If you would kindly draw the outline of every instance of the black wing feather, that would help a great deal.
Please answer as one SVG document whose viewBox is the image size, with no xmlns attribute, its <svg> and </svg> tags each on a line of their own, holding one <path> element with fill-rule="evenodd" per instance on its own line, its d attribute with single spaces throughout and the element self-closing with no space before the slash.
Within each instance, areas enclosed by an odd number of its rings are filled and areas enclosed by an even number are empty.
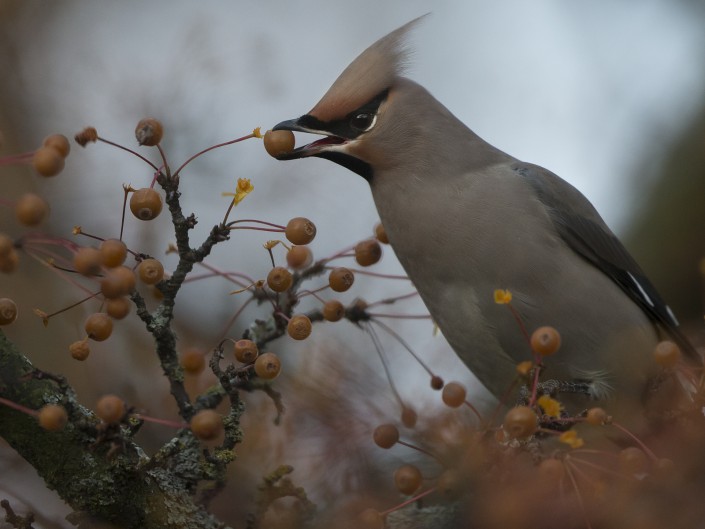
<svg viewBox="0 0 705 529">
<path fill-rule="evenodd" d="M 679 329 L 678 322 L 670 309 L 634 259 L 619 240 L 609 229 L 599 215 L 586 198 L 570 185 L 551 172 L 539 166 L 522 163 L 515 163 L 512 168 L 533 187 L 539 199 L 545 206 L 559 234 L 572 249 L 607 275 L 642 309 L 653 322 L 661 326 L 676 341 L 683 351 L 694 359 L 700 358 L 693 346 Z M 567 203 L 573 204 L 574 208 L 568 209 Z"/>
</svg>

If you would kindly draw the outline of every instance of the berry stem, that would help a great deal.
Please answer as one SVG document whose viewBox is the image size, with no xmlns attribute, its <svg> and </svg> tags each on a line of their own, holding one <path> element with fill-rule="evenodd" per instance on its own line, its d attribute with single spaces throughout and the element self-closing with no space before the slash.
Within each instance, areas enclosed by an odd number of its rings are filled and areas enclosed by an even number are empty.
<svg viewBox="0 0 705 529">
<path fill-rule="evenodd" d="M 471 409 L 471 410 L 479 420 L 480 424 L 484 424 L 484 419 L 481 414 L 474 405 L 470 402 L 466 400 L 465 399 L 464 404 Z"/>
<path fill-rule="evenodd" d="M 21 164 L 26 162 L 30 160 L 34 156 L 35 150 L 30 152 L 8 155 L 4 156 L 0 158 L 0 165 L 8 165 Z"/>
<path fill-rule="evenodd" d="M 513 307 L 511 303 L 507 303 L 507 306 L 515 319 L 528 345 L 530 345 L 530 336 L 517 310 Z"/>
<path fill-rule="evenodd" d="M 369 313 L 368 311 L 368 315 L 372 318 L 378 317 L 379 318 L 405 319 L 431 319 L 430 314 L 418 315 L 401 314 L 401 313 L 394 314 L 374 313 Z"/>
<path fill-rule="evenodd" d="M 245 136 L 209 147 L 193 155 L 189 158 L 175 171 L 173 176 L 177 177 L 184 168 L 185 167 L 194 160 L 204 154 L 212 150 L 246 140 L 256 136 L 252 133 Z"/>
<path fill-rule="evenodd" d="M 499 414 L 502 409 L 506 404 L 509 397 L 514 391 L 519 381 L 516 377 L 501 397 L 490 418 L 487 424 L 494 424 Z"/>
<path fill-rule="evenodd" d="M 133 417 L 146 422 L 149 422 L 179 429 L 184 428 L 189 428 L 189 424 L 184 422 L 179 422 L 168 420 L 156 418 L 141 414 L 133 414 Z"/>
<path fill-rule="evenodd" d="M 82 235 L 92 239 L 97 240 L 103 242 L 105 241 L 105 238 L 90 234 L 91 233 L 84 232 L 82 228 L 77 228 L 79 229 L 75 230 L 75 235 Z"/>
<path fill-rule="evenodd" d="M 539 380 L 539 376 L 542 366 L 540 363 L 536 363 L 534 369 L 532 385 L 532 391 L 530 399 L 528 405 L 529 407 L 533 407 L 536 402 L 537 398 L 538 386 Z"/>
<path fill-rule="evenodd" d="M 149 160 L 145 157 L 135 151 L 131 149 L 111 141 L 99 136 L 98 135 L 97 140 L 107 144 L 123 150 L 130 153 L 139 158 L 152 167 L 155 171 L 159 171 L 156 165 Z"/>
<path fill-rule="evenodd" d="M 160 143 L 156 145 L 162 159 L 164 170 L 165 168 L 167 178 L 171 178 L 170 172 L 170 168 L 166 158 L 166 155 Z M 156 181 L 156 176 L 155 179 Z"/>
<path fill-rule="evenodd" d="M 375 320 L 371 320 L 371 322 L 377 325 L 384 330 L 399 342 L 426 371 L 432 377 L 435 375 L 429 366 L 419 357 L 402 337 L 391 328 L 385 324 L 379 321 Z"/>
<path fill-rule="evenodd" d="M 606 467 L 602 465 L 599 465 L 589 461 L 575 457 L 569 454 L 570 455 L 566 455 L 565 459 L 570 461 L 570 463 L 574 465 L 574 469 L 576 463 L 579 463 L 603 473 L 619 478 L 629 480 L 630 478 L 624 474 L 617 472 Z M 573 451 L 571 454 L 575 453 Z"/>
<path fill-rule="evenodd" d="M 418 494 L 411 498 L 406 500 L 400 504 L 380 513 L 383 516 L 400 509 L 410 504 L 415 503 L 426 496 L 436 491 L 436 487 L 433 488 Z"/>
<path fill-rule="evenodd" d="M 243 227 L 236 226 L 232 226 L 234 227 L 229 227 L 229 230 L 248 230 L 261 231 L 277 233 L 281 233 L 284 231 L 281 229 L 269 228 L 265 228 L 250 226 L 241 226 Z"/>
<path fill-rule="evenodd" d="M 322 303 L 325 303 L 325 300 L 318 296 L 317 293 L 326 290 L 330 288 L 330 285 L 325 285 L 314 290 L 302 290 L 297 292 L 297 298 L 300 299 L 308 295 L 312 295 L 313 296 Z"/>
<path fill-rule="evenodd" d="M 566 472 L 570 480 L 575 491 L 577 500 L 582 513 L 585 519 L 586 529 L 592 529 L 587 513 L 585 505 L 580 491 L 577 482 L 573 473 L 575 470 L 574 465 L 565 465 Z"/>
<path fill-rule="evenodd" d="M 403 407 L 403 401 L 394 383 L 382 345 L 376 332 L 370 323 L 361 321 L 360 323 L 370 336 L 380 359 L 387 379 L 393 394 L 398 403 Z"/>
<path fill-rule="evenodd" d="M 647 446 L 637 437 L 625 427 L 615 421 L 610 424 L 630 437 L 633 441 L 637 443 L 642 450 L 654 461 L 658 460 L 658 458 L 654 452 Z"/>
<path fill-rule="evenodd" d="M 392 304 L 398 301 L 411 298 L 419 295 L 417 290 L 407 294 L 389 298 L 387 298 L 374 302 L 369 303 L 367 306 L 368 308 L 379 305 L 386 304 Z"/>
<path fill-rule="evenodd" d="M 269 222 L 256 219 L 240 219 L 238 220 L 232 221 L 228 223 L 228 227 L 229 227 L 235 224 L 247 222 L 262 224 L 273 227 L 277 228 L 282 231 L 286 230 L 285 226 Z"/>
<path fill-rule="evenodd" d="M 243 287 L 250 285 L 256 282 L 256 280 L 249 276 L 245 274 L 238 272 L 227 272 L 214 266 L 202 261 L 202 262 L 197 263 L 202 267 L 212 272 L 212 275 L 219 276 L 224 278 L 231 282 Z M 234 277 L 239 277 L 247 281 L 247 283 L 234 279 Z M 195 279 L 195 276 L 189 279 Z"/>
<path fill-rule="evenodd" d="M 102 292 L 98 291 L 74 303 L 56 311 L 50 314 L 42 313 L 42 318 L 46 321 L 55 316 L 62 313 L 67 311 L 88 301 L 98 296 Z"/>
<path fill-rule="evenodd" d="M 229 330 L 238 318 L 246 308 L 255 298 L 254 295 L 244 303 L 242 305 L 227 322 L 223 330 L 219 335 L 219 340 L 221 344 L 225 338 Z"/>
<path fill-rule="evenodd" d="M 380 278 L 386 279 L 403 280 L 410 280 L 408 276 L 404 275 L 386 274 L 361 269 L 347 268 L 356 274 L 365 275 Z M 324 267 L 328 270 L 332 270 L 336 267 Z M 353 256 L 354 254 L 346 254 L 339 257 L 349 256 Z"/>
<path fill-rule="evenodd" d="M 35 417 L 39 416 L 39 412 L 26 407 L 4 398 L 0 397 L 0 404 L 3 404 L 8 407 Z"/>
<path fill-rule="evenodd" d="M 400 439 L 396 443 L 420 452 L 432 458 L 442 464 L 439 458 L 434 454 L 427 450 L 413 444 L 407 442 Z"/>
</svg>

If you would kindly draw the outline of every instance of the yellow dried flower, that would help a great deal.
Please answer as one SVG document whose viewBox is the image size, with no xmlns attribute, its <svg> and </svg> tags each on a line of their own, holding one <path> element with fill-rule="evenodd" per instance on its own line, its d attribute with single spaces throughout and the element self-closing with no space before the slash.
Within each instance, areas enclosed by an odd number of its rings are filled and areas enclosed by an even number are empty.
<svg viewBox="0 0 705 529">
<path fill-rule="evenodd" d="M 560 413 L 562 409 L 562 406 L 559 401 L 556 400 L 547 395 L 542 395 L 544 396 L 539 397 L 537 401 L 538 405 L 540 406 L 544 413 L 550 417 L 560 417 Z"/>
<path fill-rule="evenodd" d="M 498 289 L 494 291 L 494 300 L 496 304 L 509 304 L 512 300 L 512 296 L 511 291 L 507 290 Z"/>
<path fill-rule="evenodd" d="M 233 205 L 237 205 L 250 193 L 254 190 L 254 187 L 249 179 L 245 178 L 238 178 L 237 187 L 235 193 L 225 192 L 222 193 L 223 196 L 233 196 Z"/>
<path fill-rule="evenodd" d="M 523 361 L 516 365 L 516 371 L 518 375 L 524 377 L 528 377 L 534 367 L 533 362 L 529 361 Z"/>
<path fill-rule="evenodd" d="M 283 241 L 277 240 L 269 240 L 263 245 L 265 249 L 269 250 L 273 248 L 282 242 Z"/>
<path fill-rule="evenodd" d="M 583 446 L 584 442 L 582 438 L 580 438 L 575 430 L 569 430 L 562 433 L 559 437 L 559 441 L 568 445 L 572 448 L 579 448 Z"/>
<path fill-rule="evenodd" d="M 253 129 L 252 134 L 254 137 L 259 138 L 263 138 L 263 136 L 261 132 L 261 127 L 257 127 Z"/>
</svg>

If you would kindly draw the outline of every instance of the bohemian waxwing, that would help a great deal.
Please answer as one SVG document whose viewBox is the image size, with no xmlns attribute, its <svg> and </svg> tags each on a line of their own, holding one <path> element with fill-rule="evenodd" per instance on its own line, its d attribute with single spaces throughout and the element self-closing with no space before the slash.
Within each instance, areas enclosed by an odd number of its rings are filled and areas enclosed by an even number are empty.
<svg viewBox="0 0 705 529">
<path fill-rule="evenodd" d="M 532 358 L 526 339 L 508 306 L 495 303 L 495 289 L 508 289 L 512 295 L 511 306 L 529 332 L 547 324 L 559 330 L 563 342 L 558 353 L 546 359 L 544 376 L 574 388 L 596 400 L 604 402 L 615 396 L 641 398 L 657 367 L 652 355 L 656 343 L 668 336 L 693 360 L 698 354 L 679 330 L 677 320 L 640 268 L 586 198 L 571 185 L 544 168 L 517 160 L 484 141 L 419 85 L 401 75 L 407 57 L 404 38 L 418 18 L 375 42 L 350 64 L 311 111 L 297 119 L 282 122 L 273 128 L 325 135 L 319 140 L 279 156 L 280 161 L 316 156 L 339 164 L 367 179 L 390 244 L 442 332 L 461 359 L 496 397 L 505 393 L 516 377 L 516 363 Z"/>
</svg>

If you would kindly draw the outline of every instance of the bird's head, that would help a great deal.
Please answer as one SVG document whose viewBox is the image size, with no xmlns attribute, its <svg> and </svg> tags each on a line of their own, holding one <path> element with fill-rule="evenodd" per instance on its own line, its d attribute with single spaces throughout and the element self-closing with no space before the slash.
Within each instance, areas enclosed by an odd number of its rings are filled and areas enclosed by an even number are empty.
<svg viewBox="0 0 705 529">
<path fill-rule="evenodd" d="M 401 77 L 408 58 L 408 51 L 405 45 L 405 37 L 409 30 L 419 22 L 419 17 L 378 40 L 363 52 L 346 68 L 316 105 L 306 114 L 296 119 L 284 121 L 275 126 L 272 130 L 287 130 L 324 135 L 321 139 L 277 156 L 278 160 L 289 160 L 313 156 L 328 159 L 355 172 L 368 180 L 372 178 L 373 168 L 384 162 L 385 153 L 392 152 L 389 144 L 400 136 L 383 132 L 396 127 L 393 112 L 393 103 L 406 80 Z"/>
</svg>

